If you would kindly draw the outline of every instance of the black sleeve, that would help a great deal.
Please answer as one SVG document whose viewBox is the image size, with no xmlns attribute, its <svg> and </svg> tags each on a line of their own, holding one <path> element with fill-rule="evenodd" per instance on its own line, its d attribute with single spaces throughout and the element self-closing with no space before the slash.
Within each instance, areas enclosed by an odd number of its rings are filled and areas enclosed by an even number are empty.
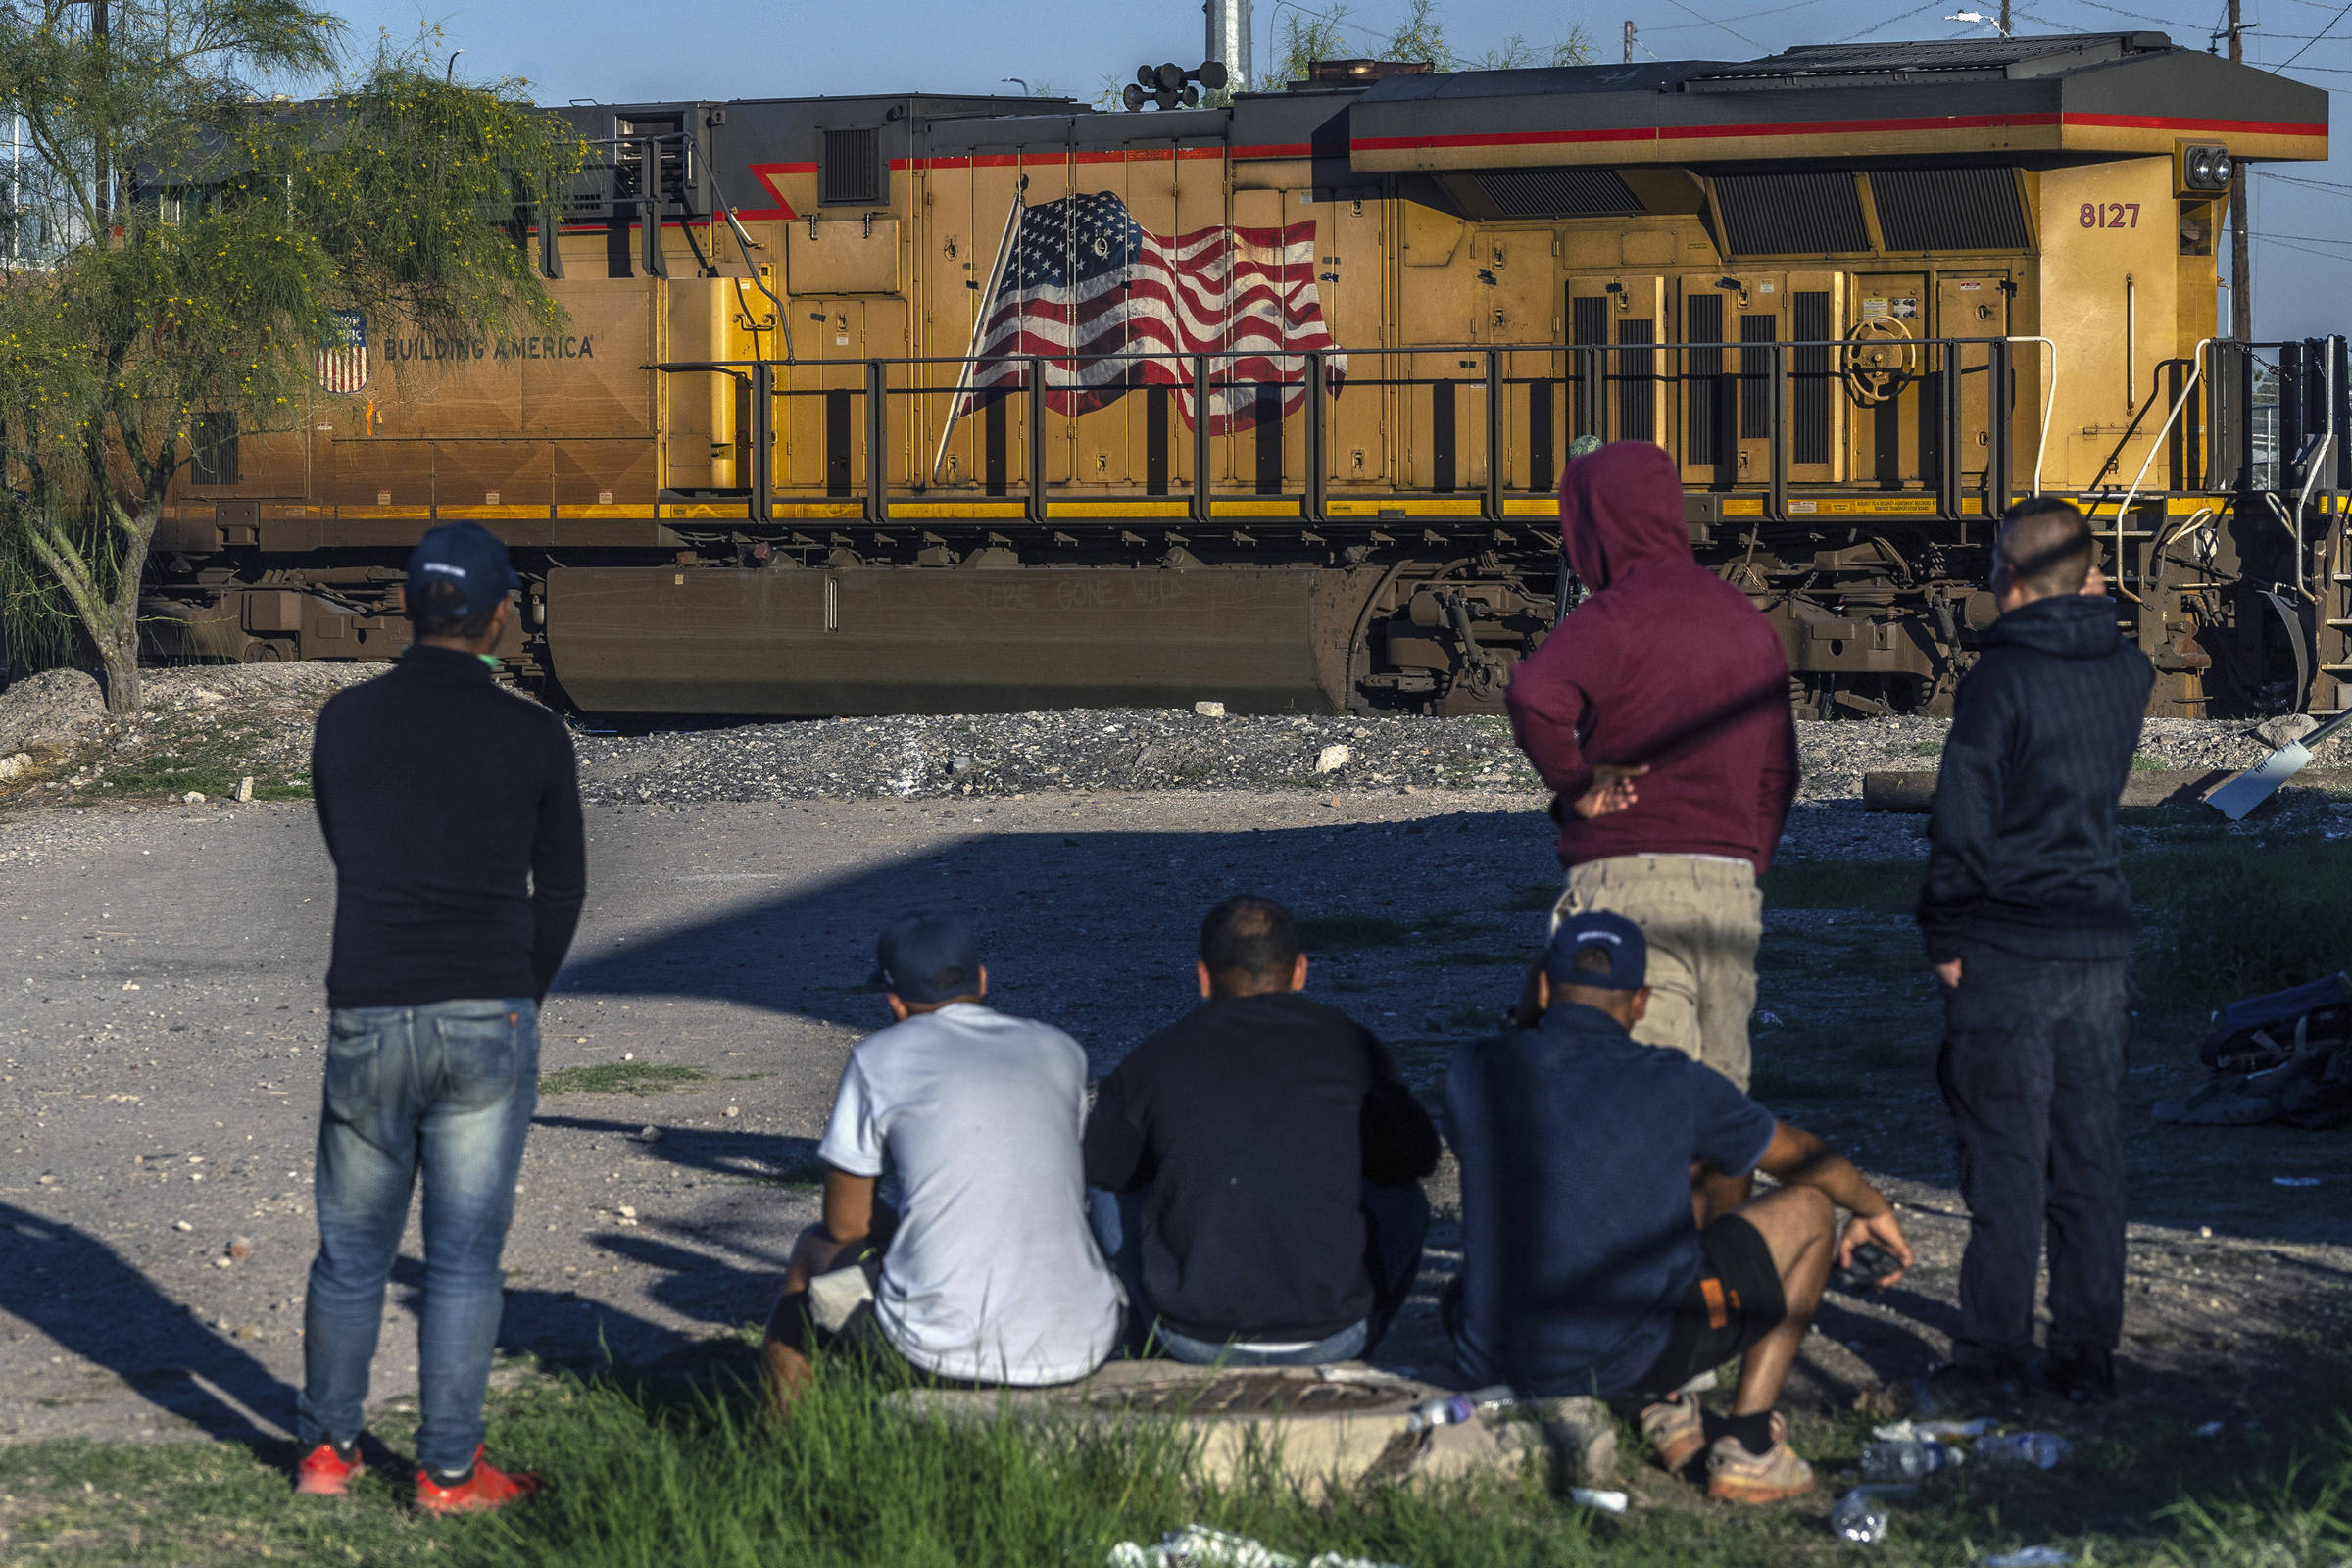
<svg viewBox="0 0 2352 1568">
<path fill-rule="evenodd" d="M 2015 718 L 2013 691 L 1996 666 L 1980 665 L 1976 681 L 1964 682 L 1957 696 L 1953 722 L 1942 752 L 1929 831 L 1931 850 L 1917 913 L 1929 961 L 1943 963 L 1959 956 L 1959 939 L 1972 909 L 1989 891 L 1989 872 L 2003 816 L 2003 770 Z"/>
<path fill-rule="evenodd" d="M 1364 1037 L 1370 1060 L 1371 1078 L 1359 1114 L 1364 1180 L 1376 1185 L 1389 1186 L 1425 1178 L 1435 1171 L 1441 1151 L 1437 1130 L 1430 1116 L 1403 1081 L 1382 1044 L 1367 1032 Z"/>
<path fill-rule="evenodd" d="M 329 802 L 322 760 L 330 746 L 328 733 L 333 713 L 332 700 L 321 709 L 315 725 L 313 745 L 311 749 L 309 768 L 316 816 L 322 836 L 332 857 L 334 845 L 329 816 Z"/>
<path fill-rule="evenodd" d="M 531 858 L 534 928 L 533 958 L 538 1000 L 542 1002 L 561 968 L 577 926 L 585 896 L 584 829 L 573 750 L 566 732 L 551 717 L 553 740 L 548 781 L 539 800 Z"/>
<path fill-rule="evenodd" d="M 1131 1098 L 1133 1075 L 1128 1069 L 1134 1060 L 1133 1054 L 1101 1083 L 1082 1140 L 1085 1184 L 1118 1193 L 1135 1191 L 1148 1183 L 1145 1140 L 1133 1117 Z"/>
</svg>

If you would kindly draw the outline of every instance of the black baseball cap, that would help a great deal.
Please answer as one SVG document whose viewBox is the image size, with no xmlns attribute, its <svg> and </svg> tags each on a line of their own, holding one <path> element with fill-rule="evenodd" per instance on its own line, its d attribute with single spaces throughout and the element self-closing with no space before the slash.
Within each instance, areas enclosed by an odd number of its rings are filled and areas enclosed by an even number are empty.
<svg viewBox="0 0 2352 1568">
<path fill-rule="evenodd" d="M 955 918 L 918 910 L 900 917 L 887 928 L 877 942 L 877 982 L 907 1004 L 930 1004 L 976 994 L 979 990 L 981 961 L 976 939 L 968 926 Z"/>
<path fill-rule="evenodd" d="M 1587 911 L 1564 919 L 1552 934 L 1545 961 L 1546 972 L 1553 986 L 1578 986 L 1603 990 L 1635 992 L 1645 984 L 1646 941 L 1639 926 L 1620 915 L 1605 911 Z M 1607 957 L 1607 970 L 1585 966 L 1592 961 L 1585 956 L 1597 953 Z"/>
<path fill-rule="evenodd" d="M 485 613 L 521 585 L 501 539 L 473 521 L 459 521 L 436 527 L 425 534 L 410 556 L 407 565 L 406 603 L 412 615 L 422 613 L 462 617 Z M 457 588 L 462 601 L 451 605 L 445 589 Z"/>
</svg>

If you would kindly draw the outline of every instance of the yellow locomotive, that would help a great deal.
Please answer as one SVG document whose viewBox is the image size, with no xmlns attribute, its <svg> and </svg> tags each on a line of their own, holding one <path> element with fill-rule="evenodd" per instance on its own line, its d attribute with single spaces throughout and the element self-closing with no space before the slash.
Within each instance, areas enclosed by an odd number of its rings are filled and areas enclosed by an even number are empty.
<svg viewBox="0 0 2352 1568">
<path fill-rule="evenodd" d="M 396 585 L 405 549 L 436 519 L 480 518 L 513 546 L 529 583 L 513 652 L 586 710 L 813 714 L 1222 700 L 1237 710 L 1493 710 L 1512 667 L 1573 605 L 1551 492 L 1579 438 L 1655 440 L 1679 459 L 1699 556 L 1748 591 L 1784 630 L 1802 701 L 1823 711 L 1936 710 L 1991 611 L 1983 581 L 1996 519 L 2024 494 L 2062 491 L 2094 506 L 2122 613 L 2161 670 L 2155 710 L 2189 715 L 2339 701 L 2352 573 L 2333 494 L 2352 485 L 2343 343 L 2260 346 L 2218 338 L 2215 241 L 2234 165 L 2327 156 L 2326 93 L 2144 33 L 1801 48 L 1764 59 L 1436 74 L 1355 64 L 1217 108 L 1101 114 L 1070 102 L 923 95 L 576 108 L 563 112 L 605 156 L 564 212 L 541 215 L 538 255 L 568 319 L 560 334 L 450 343 L 356 320 L 294 428 L 211 432 L 165 515 L 149 605 L 184 647 L 240 658 L 386 658 L 406 641 Z"/>
</svg>

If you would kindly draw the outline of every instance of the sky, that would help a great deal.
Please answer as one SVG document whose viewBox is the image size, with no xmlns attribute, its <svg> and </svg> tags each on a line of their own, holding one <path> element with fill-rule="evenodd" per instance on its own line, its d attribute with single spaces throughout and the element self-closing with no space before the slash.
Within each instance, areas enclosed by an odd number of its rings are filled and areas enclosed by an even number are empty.
<svg viewBox="0 0 2352 1568">
<path fill-rule="evenodd" d="M 444 49 L 465 49 L 458 71 L 475 79 L 522 76 L 542 103 L 580 98 L 613 102 L 915 91 L 995 92 L 1008 76 L 1087 100 L 1145 62 L 1199 63 L 1204 26 L 1199 0 L 872 0 L 846 8 L 795 0 L 764 9 L 708 0 L 355 0 L 338 7 L 363 47 L 383 28 L 400 41 L 437 27 Z M 1626 11 L 1638 12 L 1637 58 L 1743 60 L 1807 43 L 1993 35 L 1989 27 L 1945 19 L 1998 0 L 1944 0 L 1911 9 L 1871 0 L 1651 0 L 1611 10 L 1501 0 L 1439 0 L 1438 11 L 1452 48 L 1473 58 L 1517 35 L 1543 54 L 1581 25 L 1606 60 L 1619 59 Z M 2352 113 L 2345 114 L 2329 163 L 2281 165 L 2250 182 L 2257 337 L 2271 339 L 2352 331 L 2341 275 L 2352 260 Z M 2352 93 L 2352 0 L 2243 0 L 2248 58 L 2333 92 Z M 2018 33 L 2162 29 L 2178 43 L 2202 48 L 2223 19 L 2223 0 L 2012 0 Z M 1367 51 L 1402 19 L 1409 0 L 1350 0 L 1342 26 L 1350 43 Z M 1328 8 L 1328 1 L 1255 0 L 1254 47 L 1263 63 L 1271 28 L 1300 9 Z"/>
</svg>

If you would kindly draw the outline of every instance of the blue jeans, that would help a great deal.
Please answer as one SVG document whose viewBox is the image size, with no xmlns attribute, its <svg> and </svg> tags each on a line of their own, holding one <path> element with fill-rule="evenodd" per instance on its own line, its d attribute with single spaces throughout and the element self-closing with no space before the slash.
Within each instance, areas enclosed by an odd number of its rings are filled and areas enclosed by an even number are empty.
<svg viewBox="0 0 2352 1568">
<path fill-rule="evenodd" d="M 1151 1347 L 1172 1359 L 1189 1363 L 1250 1366 L 1324 1364 L 1356 1358 L 1374 1351 L 1417 1280 L 1430 1209 L 1418 1181 L 1380 1187 L 1368 1182 L 1362 1188 L 1362 1208 L 1367 1227 L 1365 1267 L 1375 1292 L 1372 1315 L 1319 1342 L 1295 1350 L 1261 1351 L 1197 1339 L 1173 1330 L 1151 1310 L 1143 1290 L 1141 1254 L 1143 1191 L 1117 1195 L 1103 1188 L 1087 1188 L 1088 1218 L 1097 1243 L 1128 1296 L 1129 1352 L 1140 1353 L 1148 1331 Z"/>
<path fill-rule="evenodd" d="M 503 1307 L 502 1249 L 513 1215 L 515 1179 L 537 1093 L 539 1041 L 535 1004 L 514 998 L 335 1011 L 331 1016 L 316 1186 L 320 1246 L 310 1274 L 305 1315 L 306 1383 L 299 1409 L 298 1437 L 304 1452 L 322 1441 L 349 1443 L 362 1429 L 370 1367 L 381 1326 L 385 1291 L 419 1166 L 423 1176 L 424 1300 L 418 1336 L 421 1417 L 417 1462 L 444 1475 L 466 1471 L 482 1439 L 482 1403 Z"/>
</svg>

